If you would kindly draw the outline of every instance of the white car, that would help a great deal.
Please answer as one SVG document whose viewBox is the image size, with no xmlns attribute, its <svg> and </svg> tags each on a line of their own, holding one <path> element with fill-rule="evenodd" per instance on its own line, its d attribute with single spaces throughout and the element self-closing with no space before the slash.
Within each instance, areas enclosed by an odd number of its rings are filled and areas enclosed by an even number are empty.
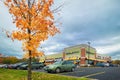
<svg viewBox="0 0 120 80">
<path fill-rule="evenodd" d="M 103 64 L 106 66 L 104 67 L 109 67 L 111 65 L 108 63 Z"/>
<path fill-rule="evenodd" d="M 7 68 L 7 64 L 0 64 L 0 68 Z"/>
</svg>

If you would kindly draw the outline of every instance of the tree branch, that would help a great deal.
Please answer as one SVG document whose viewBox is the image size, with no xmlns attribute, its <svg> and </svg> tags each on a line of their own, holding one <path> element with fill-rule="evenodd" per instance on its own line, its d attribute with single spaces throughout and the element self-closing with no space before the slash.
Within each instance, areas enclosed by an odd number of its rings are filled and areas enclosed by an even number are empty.
<svg viewBox="0 0 120 80">
<path fill-rule="evenodd" d="M 53 14 L 54 13 L 61 11 L 59 10 L 64 4 L 61 5 L 56 8 L 57 9 L 52 10 Z"/>
</svg>

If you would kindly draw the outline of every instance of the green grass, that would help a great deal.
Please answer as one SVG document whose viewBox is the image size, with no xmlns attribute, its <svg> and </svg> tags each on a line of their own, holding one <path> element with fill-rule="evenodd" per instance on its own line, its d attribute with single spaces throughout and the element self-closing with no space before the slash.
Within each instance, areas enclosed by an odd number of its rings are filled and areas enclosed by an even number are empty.
<svg viewBox="0 0 120 80">
<path fill-rule="evenodd" d="M 32 72 L 32 80 L 90 80 L 86 78 L 79 78 L 75 77 L 65 76 L 57 74 L 51 74 L 40 72 Z M 16 70 L 4 69 L 0 69 L 0 80 L 27 80 L 27 71 L 23 70 Z"/>
</svg>

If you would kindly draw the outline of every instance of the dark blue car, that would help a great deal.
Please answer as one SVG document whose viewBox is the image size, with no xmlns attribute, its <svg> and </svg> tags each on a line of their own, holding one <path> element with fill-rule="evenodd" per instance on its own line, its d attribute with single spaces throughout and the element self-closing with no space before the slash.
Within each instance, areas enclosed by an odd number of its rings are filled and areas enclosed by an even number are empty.
<svg viewBox="0 0 120 80">
<path fill-rule="evenodd" d="M 103 63 L 97 63 L 96 66 L 99 67 L 105 67 L 107 66 Z"/>
</svg>

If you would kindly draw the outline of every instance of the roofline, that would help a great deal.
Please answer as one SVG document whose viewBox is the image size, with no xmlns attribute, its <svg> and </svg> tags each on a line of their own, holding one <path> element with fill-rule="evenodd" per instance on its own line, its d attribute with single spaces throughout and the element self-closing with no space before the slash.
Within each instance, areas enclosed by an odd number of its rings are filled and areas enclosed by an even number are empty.
<svg viewBox="0 0 120 80">
<path fill-rule="evenodd" d="M 64 50 L 68 48 L 70 48 L 79 46 L 83 47 L 81 45 L 86 45 L 88 47 L 90 45 L 84 44 L 80 44 L 78 45 L 76 45 L 64 48 Z M 96 51 L 96 49 L 90 46 L 90 48 L 95 49 Z"/>
</svg>

